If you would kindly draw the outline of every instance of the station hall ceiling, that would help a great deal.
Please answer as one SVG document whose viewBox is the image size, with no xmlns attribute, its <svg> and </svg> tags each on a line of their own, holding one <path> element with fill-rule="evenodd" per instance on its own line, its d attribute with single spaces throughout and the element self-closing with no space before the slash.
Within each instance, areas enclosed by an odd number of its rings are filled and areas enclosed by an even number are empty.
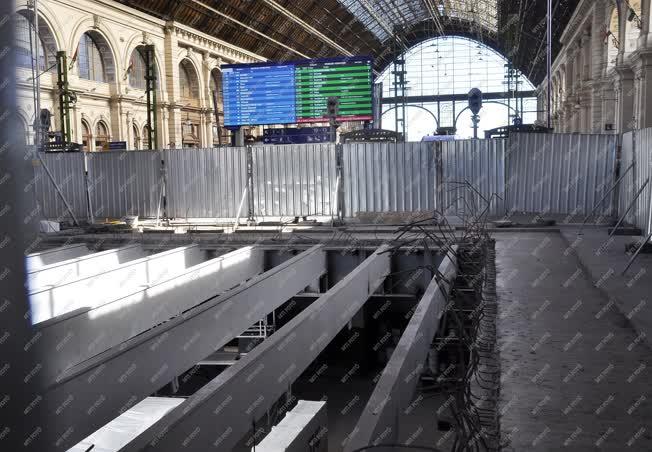
<svg viewBox="0 0 652 452">
<path fill-rule="evenodd" d="M 536 85 L 544 79 L 546 72 L 546 0 L 117 0 L 122 3 L 166 20 L 176 21 L 253 52 L 273 61 L 280 61 L 346 55 L 369 55 L 375 59 L 376 69 L 380 71 L 408 48 L 430 38 L 445 35 L 455 35 L 469 37 L 485 43 L 507 57 Z M 553 56 L 560 50 L 559 38 L 580 0 L 553 0 Z"/>
</svg>

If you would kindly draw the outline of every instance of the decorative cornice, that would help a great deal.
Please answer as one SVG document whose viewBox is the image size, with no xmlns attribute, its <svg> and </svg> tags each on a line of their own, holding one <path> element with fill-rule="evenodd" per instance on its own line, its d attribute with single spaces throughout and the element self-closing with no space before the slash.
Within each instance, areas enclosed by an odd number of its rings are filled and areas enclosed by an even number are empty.
<svg viewBox="0 0 652 452">
<path fill-rule="evenodd" d="M 173 33 L 181 40 L 191 46 L 199 47 L 203 50 L 207 50 L 219 57 L 235 62 L 251 63 L 255 62 L 266 61 L 265 58 L 238 48 L 218 39 L 214 38 L 199 31 L 190 29 L 176 23 L 171 22 L 165 27 L 170 26 Z"/>
</svg>

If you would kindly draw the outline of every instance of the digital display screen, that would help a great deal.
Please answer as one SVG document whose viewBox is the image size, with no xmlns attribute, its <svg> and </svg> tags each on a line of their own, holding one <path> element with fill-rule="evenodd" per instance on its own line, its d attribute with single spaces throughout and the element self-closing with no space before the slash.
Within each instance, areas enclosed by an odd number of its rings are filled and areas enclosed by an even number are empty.
<svg viewBox="0 0 652 452">
<path fill-rule="evenodd" d="M 225 123 L 226 128 L 247 125 L 283 124 L 327 122 L 327 103 L 329 97 L 339 97 L 339 108 L 338 121 L 365 121 L 373 119 L 373 83 L 372 60 L 366 57 L 349 57 L 335 59 L 307 60 L 290 63 L 259 63 L 247 65 L 227 65 L 222 67 Z"/>
</svg>

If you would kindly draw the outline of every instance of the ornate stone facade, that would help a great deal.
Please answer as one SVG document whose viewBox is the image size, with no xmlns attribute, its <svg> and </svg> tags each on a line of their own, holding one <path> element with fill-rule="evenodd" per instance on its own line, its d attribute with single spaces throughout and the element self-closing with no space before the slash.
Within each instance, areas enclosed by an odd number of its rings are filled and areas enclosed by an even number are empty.
<svg viewBox="0 0 652 452">
<path fill-rule="evenodd" d="M 39 30 L 48 62 L 57 51 L 64 50 L 68 56 L 70 88 L 77 94 L 78 100 L 71 113 L 73 142 L 88 141 L 88 150 L 96 150 L 97 132 L 104 125 L 108 130 L 108 141 L 127 141 L 129 149 L 145 147 L 146 103 L 145 91 L 129 82 L 135 53 L 139 45 L 150 44 L 155 45 L 159 84 L 158 95 L 159 148 L 180 147 L 188 142 L 189 135 L 193 146 L 211 146 L 217 142 L 216 119 L 211 90 L 211 78 L 219 79 L 221 64 L 265 61 L 262 57 L 175 22 L 166 22 L 110 0 L 39 0 Z M 78 49 L 80 41 L 88 32 L 95 40 L 102 55 L 104 69 L 109 73 L 105 81 L 96 81 L 80 76 Z M 34 107 L 31 69 L 24 67 L 17 70 L 19 113 L 30 143 L 33 138 Z M 56 68 L 41 75 L 41 108 L 47 108 L 54 114 L 52 130 L 60 130 L 58 110 L 57 77 Z M 182 97 L 180 70 L 181 65 L 188 69 L 195 94 L 191 100 Z M 28 0 L 17 0 L 17 12 L 33 23 L 33 10 L 28 9 Z M 218 113 L 222 108 L 218 102 Z"/>
<path fill-rule="evenodd" d="M 652 0 L 632 0 L 628 2 L 615 2 L 611 0 L 582 0 L 578 6 L 561 38 L 563 48 L 553 63 L 552 82 L 552 112 L 553 126 L 556 132 L 603 133 L 619 133 L 638 128 L 652 127 L 652 74 L 648 75 L 652 67 L 652 39 L 650 35 L 650 9 Z M 539 86 L 539 121 L 546 123 L 547 92 L 548 84 L 547 79 Z"/>
</svg>

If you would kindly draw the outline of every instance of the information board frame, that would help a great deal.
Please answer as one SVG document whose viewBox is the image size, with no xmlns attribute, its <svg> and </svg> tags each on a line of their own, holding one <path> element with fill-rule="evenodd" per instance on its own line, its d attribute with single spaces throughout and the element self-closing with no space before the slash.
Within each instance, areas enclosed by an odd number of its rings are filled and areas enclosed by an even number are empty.
<svg viewBox="0 0 652 452">
<path fill-rule="evenodd" d="M 373 87 L 375 82 L 374 61 L 371 56 L 335 57 L 297 60 L 278 62 L 264 62 L 229 64 L 221 66 L 224 107 L 224 127 L 231 129 L 249 126 L 301 124 L 311 124 L 328 122 L 327 116 L 315 117 L 299 116 L 299 110 L 297 90 L 297 68 L 302 68 L 321 65 L 338 64 L 342 65 L 360 63 L 368 66 L 368 71 L 370 75 L 368 93 L 365 89 L 365 96 L 357 96 L 368 98 L 370 105 L 368 114 L 360 115 L 338 115 L 337 122 L 368 121 L 373 121 L 373 106 L 375 99 L 375 93 Z M 231 82 L 227 83 L 226 76 L 236 70 L 247 70 L 251 71 L 269 69 L 272 78 L 274 68 L 281 68 L 291 66 L 295 67 L 295 73 L 292 81 L 295 92 L 295 97 L 292 105 L 295 110 L 295 116 L 290 120 L 281 120 L 277 122 L 256 119 L 247 121 L 239 120 L 229 120 L 232 113 L 226 111 L 232 107 L 228 104 L 234 100 L 226 90 L 231 90 Z M 282 110 L 290 105 L 280 104 L 275 107 L 274 113 L 278 113 L 277 117 L 283 117 L 286 112 Z M 283 96 L 279 95 L 279 99 L 284 100 Z"/>
</svg>

